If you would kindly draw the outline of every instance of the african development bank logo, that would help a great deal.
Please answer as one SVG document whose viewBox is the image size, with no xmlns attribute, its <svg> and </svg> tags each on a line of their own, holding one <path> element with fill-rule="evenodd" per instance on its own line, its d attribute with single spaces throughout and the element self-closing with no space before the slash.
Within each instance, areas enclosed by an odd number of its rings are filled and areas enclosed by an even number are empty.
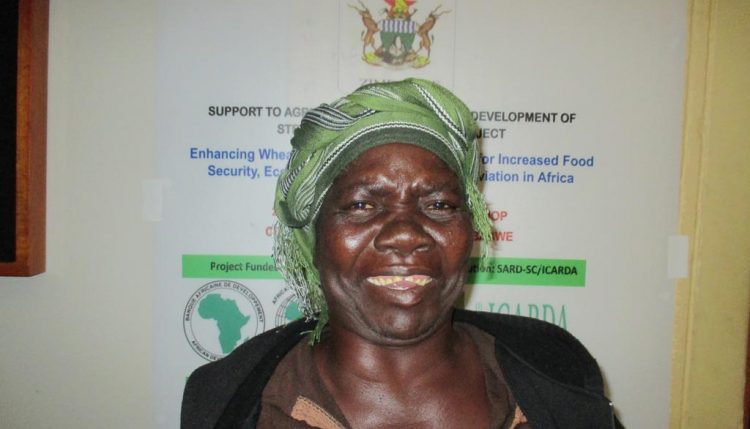
<svg viewBox="0 0 750 429">
<path fill-rule="evenodd" d="M 371 65 L 398 69 L 403 68 L 422 68 L 429 64 L 433 45 L 435 38 L 431 32 L 434 28 L 440 16 L 451 11 L 441 9 L 441 4 L 434 8 L 419 21 L 418 9 L 412 7 L 417 0 L 384 0 L 388 7 L 378 10 L 374 16 L 370 10 L 362 1 L 358 0 L 359 7 L 349 4 L 360 16 L 364 27 L 361 34 L 362 48 L 362 60 Z"/>
<path fill-rule="evenodd" d="M 227 355 L 241 343 L 265 330 L 265 317 L 262 306 L 256 295 L 249 289 L 238 282 L 223 280 L 208 283 L 199 288 L 189 299 L 185 308 L 183 316 L 183 326 L 186 337 L 193 350 L 202 357 L 210 361 L 215 361 Z"/>
</svg>

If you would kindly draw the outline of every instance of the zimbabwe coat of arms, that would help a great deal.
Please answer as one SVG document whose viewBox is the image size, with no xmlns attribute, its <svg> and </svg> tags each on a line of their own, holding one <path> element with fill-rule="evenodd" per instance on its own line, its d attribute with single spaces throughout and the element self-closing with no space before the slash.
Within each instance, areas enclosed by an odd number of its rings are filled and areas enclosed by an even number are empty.
<svg viewBox="0 0 750 429">
<path fill-rule="evenodd" d="M 426 18 L 420 23 L 413 19 L 418 10 L 411 8 L 417 0 L 384 0 L 388 7 L 383 8 L 379 14 L 380 20 L 376 19 L 362 1 L 358 0 L 360 7 L 348 5 L 357 11 L 361 18 L 365 28 L 361 33 L 362 49 L 362 60 L 369 64 L 376 66 L 387 66 L 393 68 L 402 68 L 407 67 L 420 68 L 429 64 L 432 45 L 434 41 L 434 36 L 430 34 L 440 16 L 451 11 L 440 11 L 442 4 L 438 6 L 428 13 Z M 414 44 L 419 37 L 419 44 L 415 49 Z"/>
</svg>

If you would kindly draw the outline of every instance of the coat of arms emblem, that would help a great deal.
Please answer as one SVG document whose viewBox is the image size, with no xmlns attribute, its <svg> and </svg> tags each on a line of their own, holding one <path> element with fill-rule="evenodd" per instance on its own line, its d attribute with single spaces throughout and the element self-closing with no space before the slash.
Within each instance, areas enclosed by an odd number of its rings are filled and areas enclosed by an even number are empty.
<svg viewBox="0 0 750 429">
<path fill-rule="evenodd" d="M 362 49 L 362 61 L 375 66 L 387 66 L 393 68 L 402 68 L 406 67 L 421 68 L 430 63 L 430 57 L 434 36 L 430 33 L 440 16 L 451 11 L 440 11 L 442 4 L 434 8 L 421 23 L 413 19 L 418 10 L 412 7 L 417 0 L 384 0 L 388 7 L 381 9 L 376 19 L 362 1 L 358 0 L 360 6 L 348 5 L 357 11 L 361 18 L 365 28 L 361 33 Z M 414 47 L 418 38 L 418 46 Z"/>
</svg>

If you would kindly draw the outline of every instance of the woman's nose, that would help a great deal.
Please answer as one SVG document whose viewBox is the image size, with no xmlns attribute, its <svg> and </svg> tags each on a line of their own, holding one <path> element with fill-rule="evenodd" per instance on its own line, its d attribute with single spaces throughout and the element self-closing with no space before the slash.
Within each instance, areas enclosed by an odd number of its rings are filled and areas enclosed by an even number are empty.
<svg viewBox="0 0 750 429">
<path fill-rule="evenodd" d="M 434 246 L 435 242 L 431 235 L 426 232 L 422 224 L 413 215 L 407 214 L 402 214 L 389 219 L 383 226 L 374 240 L 374 245 L 377 250 L 384 252 L 395 252 L 402 256 L 406 256 L 418 252 L 429 250 Z"/>
</svg>

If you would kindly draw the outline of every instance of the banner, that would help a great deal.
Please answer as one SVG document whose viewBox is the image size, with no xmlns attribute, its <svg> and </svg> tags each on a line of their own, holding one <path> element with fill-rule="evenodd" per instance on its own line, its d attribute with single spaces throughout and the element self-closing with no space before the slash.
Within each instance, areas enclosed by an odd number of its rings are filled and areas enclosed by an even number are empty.
<svg viewBox="0 0 750 429">
<path fill-rule="evenodd" d="M 549 321 L 571 332 L 585 344 L 601 365 L 609 394 L 623 423 L 632 427 L 667 427 L 674 282 L 667 277 L 667 240 L 676 229 L 678 195 L 686 5 L 679 1 L 608 3 L 589 1 L 567 2 L 421 1 L 390 4 L 382 0 L 341 1 L 215 2 L 160 0 L 158 20 L 157 156 L 160 179 L 143 185 L 163 198 L 156 253 L 155 324 L 155 413 L 159 427 L 178 427 L 181 394 L 187 377 L 194 368 L 224 356 L 250 337 L 300 317 L 299 309 L 271 260 L 274 185 L 290 154 L 289 139 L 306 110 L 345 94 L 366 83 L 414 76 L 435 80 L 452 90 L 469 105 L 481 128 L 481 186 L 489 202 L 487 214 L 493 225 L 491 258 L 472 261 L 464 305 L 468 309 L 521 315 Z"/>
</svg>

